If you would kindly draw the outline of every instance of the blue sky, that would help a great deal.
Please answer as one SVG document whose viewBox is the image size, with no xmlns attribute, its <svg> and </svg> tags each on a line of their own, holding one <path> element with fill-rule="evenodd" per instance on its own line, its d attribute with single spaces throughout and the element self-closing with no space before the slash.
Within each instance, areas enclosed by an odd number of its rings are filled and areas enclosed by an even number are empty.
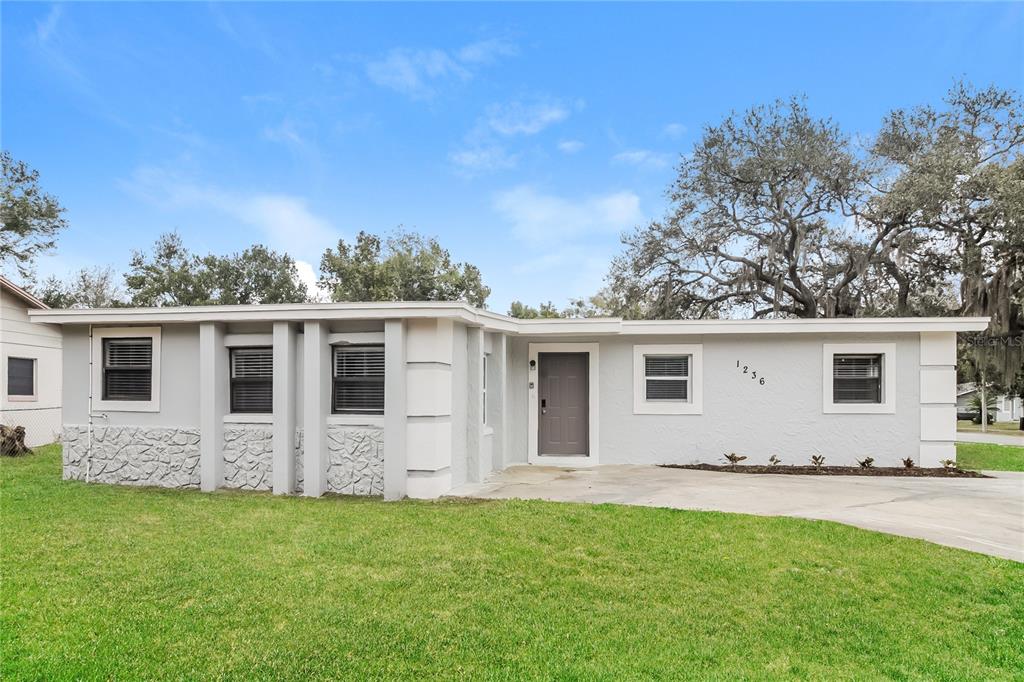
<svg viewBox="0 0 1024 682">
<path fill-rule="evenodd" d="M 325 248 L 364 229 L 380 233 L 400 226 L 437 236 L 456 258 L 478 264 L 493 291 L 488 307 L 504 312 L 511 300 L 563 302 L 598 289 L 623 231 L 663 213 L 676 157 L 690 148 L 704 126 L 735 110 L 802 93 L 815 113 L 832 116 L 852 133 L 871 133 L 887 110 L 938 101 L 956 77 L 1024 91 L 1024 5 L 986 4 L 447 4 L 4 4 L 2 8 L 2 146 L 40 171 L 44 185 L 66 205 L 71 227 L 60 239 L 58 253 L 39 262 L 41 276 L 106 263 L 124 270 L 133 248 L 147 248 L 161 232 L 176 229 L 195 251 L 227 253 L 258 241 L 293 254 L 311 277 Z"/>
</svg>

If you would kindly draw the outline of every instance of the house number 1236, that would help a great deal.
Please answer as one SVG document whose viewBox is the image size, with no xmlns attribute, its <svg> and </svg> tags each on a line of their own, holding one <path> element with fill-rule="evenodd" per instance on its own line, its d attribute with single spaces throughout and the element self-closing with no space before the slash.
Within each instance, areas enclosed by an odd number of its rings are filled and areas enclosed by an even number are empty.
<svg viewBox="0 0 1024 682">
<path fill-rule="evenodd" d="M 759 377 L 756 370 L 752 370 L 746 365 L 742 365 L 738 359 L 736 365 L 737 369 L 742 369 L 742 373 L 750 375 L 751 379 L 757 381 L 761 385 L 765 385 L 766 381 L 764 377 Z"/>
</svg>

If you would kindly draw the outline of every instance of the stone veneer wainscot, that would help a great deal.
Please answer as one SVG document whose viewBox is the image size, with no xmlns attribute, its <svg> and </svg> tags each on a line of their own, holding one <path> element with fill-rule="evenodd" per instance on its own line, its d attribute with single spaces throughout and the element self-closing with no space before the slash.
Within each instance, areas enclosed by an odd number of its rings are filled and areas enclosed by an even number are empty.
<svg viewBox="0 0 1024 682">
<path fill-rule="evenodd" d="M 268 491 L 272 489 L 272 462 L 273 456 L 272 427 L 264 425 L 239 425 L 225 426 L 223 447 L 224 467 L 224 487 L 248 490 L 259 490 Z"/>
<path fill-rule="evenodd" d="M 328 492 L 355 495 L 383 495 L 383 428 L 371 426 L 355 426 L 329 425 L 327 429 L 328 461 L 327 480 Z M 296 470 L 296 492 L 302 492 L 303 480 L 303 439 L 301 428 L 296 434 L 295 464 Z"/>
<path fill-rule="evenodd" d="M 200 480 L 199 461 L 199 429 L 193 428 L 114 426 L 92 426 L 91 445 L 88 425 L 65 425 L 62 431 L 63 467 L 63 478 L 67 480 L 86 480 L 96 482 L 175 488 L 198 488 Z"/>
</svg>

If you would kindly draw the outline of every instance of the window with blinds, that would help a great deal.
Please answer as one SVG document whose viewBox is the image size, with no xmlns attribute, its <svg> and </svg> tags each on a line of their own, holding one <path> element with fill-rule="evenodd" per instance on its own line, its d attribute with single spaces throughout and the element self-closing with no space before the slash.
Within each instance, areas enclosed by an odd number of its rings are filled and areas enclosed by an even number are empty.
<svg viewBox="0 0 1024 682">
<path fill-rule="evenodd" d="M 103 343 L 103 366 L 102 399 L 113 401 L 150 401 L 152 390 L 152 338 L 104 338 Z"/>
<path fill-rule="evenodd" d="M 840 355 L 833 355 L 833 403 L 882 403 L 882 354 L 872 354 Z"/>
<path fill-rule="evenodd" d="M 29 398 L 35 395 L 34 381 L 35 377 L 35 359 L 9 357 L 7 368 L 7 395 L 12 397 Z"/>
<path fill-rule="evenodd" d="M 644 355 L 644 365 L 645 397 L 647 401 L 687 401 L 689 397 L 690 355 Z"/>
<path fill-rule="evenodd" d="M 251 348 L 231 348 L 230 353 L 230 408 L 232 413 L 273 413 L 273 351 L 271 347 L 253 347 Z"/>
<path fill-rule="evenodd" d="M 333 363 L 334 367 L 332 409 L 333 413 L 346 414 L 384 414 L 384 345 L 345 345 L 334 347 Z"/>
</svg>

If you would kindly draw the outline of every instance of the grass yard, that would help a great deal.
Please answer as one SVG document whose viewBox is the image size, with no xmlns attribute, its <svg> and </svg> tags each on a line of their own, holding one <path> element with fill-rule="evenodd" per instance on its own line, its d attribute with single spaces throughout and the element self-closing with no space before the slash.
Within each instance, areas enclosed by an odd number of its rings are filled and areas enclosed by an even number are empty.
<svg viewBox="0 0 1024 682">
<path fill-rule="evenodd" d="M 36 455 L 0 463 L 0 619 L 0 679 L 234 678 L 239 679 L 377 678 L 616 679 L 631 678 L 1020 679 L 1024 672 L 1024 564 L 825 522 L 630 507 L 506 501 L 391 502 L 334 497 L 317 500 L 229 492 L 207 494 L 61 482 L 59 448 L 51 447 Z"/>
<path fill-rule="evenodd" d="M 1021 446 L 980 443 L 957 443 L 957 463 L 962 469 L 1001 471 L 1024 471 L 1024 441 Z"/>
<path fill-rule="evenodd" d="M 987 429 L 988 433 L 1004 435 L 1019 436 L 1024 444 L 1024 432 L 1019 429 L 1019 422 L 994 422 L 987 425 Z M 976 433 L 982 433 L 981 425 L 968 420 L 961 420 L 957 422 L 957 431 Z"/>
</svg>

